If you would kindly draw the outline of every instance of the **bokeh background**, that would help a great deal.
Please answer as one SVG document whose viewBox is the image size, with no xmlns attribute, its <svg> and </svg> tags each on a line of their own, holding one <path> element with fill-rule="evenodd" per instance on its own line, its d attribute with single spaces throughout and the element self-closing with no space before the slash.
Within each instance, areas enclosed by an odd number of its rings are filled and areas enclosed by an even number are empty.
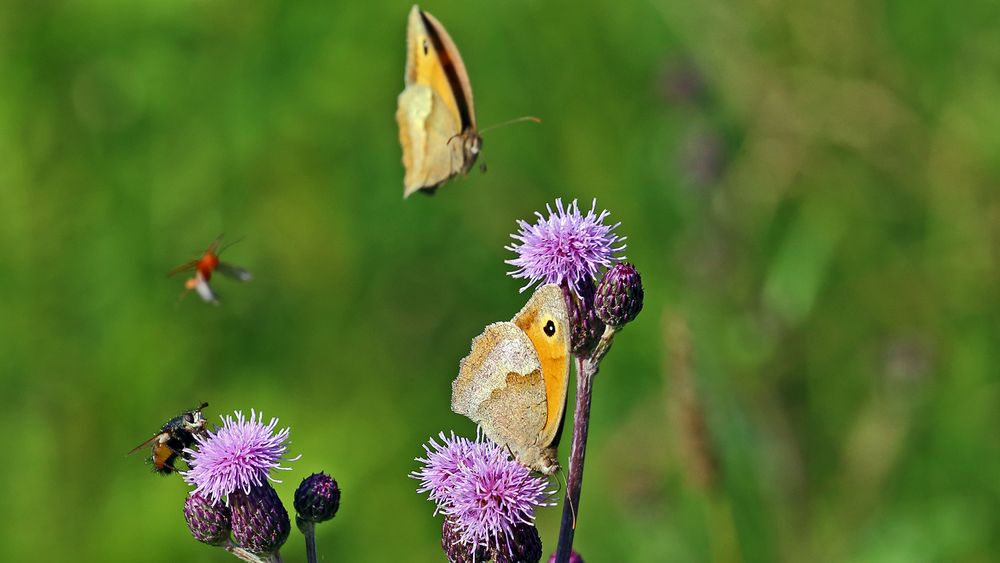
<svg viewBox="0 0 1000 563">
<path fill-rule="evenodd" d="M 609 209 L 646 284 L 646 309 L 619 337 L 597 380 L 589 452 L 576 545 L 588 561 L 879 561 L 996 561 L 1000 550 L 1000 387 L 1000 252 L 1000 15 L 993 0 L 644 1 L 437 1 L 423 6 L 447 25 L 469 67 L 481 126 L 528 114 L 545 121 L 490 131 L 485 138 L 486 175 L 476 171 L 429 196 L 402 200 L 402 171 L 394 115 L 404 65 L 405 2 L 177 0 L 4 1 L 0 7 L 0 389 L 5 458 L 0 474 L 0 543 L 6 561 L 236 561 L 189 538 L 180 509 L 187 489 L 179 478 L 158 478 L 129 450 L 176 413 L 206 400 L 210 416 L 254 407 L 292 427 L 292 453 L 303 455 L 277 488 L 288 504 L 299 479 L 318 469 L 333 473 L 345 490 L 340 514 L 319 529 L 319 550 L 328 561 L 441 561 L 440 522 L 408 476 L 424 440 L 444 429 L 474 436 L 473 424 L 449 410 L 450 383 L 471 339 L 489 322 L 507 319 L 527 300 L 503 261 L 514 224 L 559 197 Z M 245 287 L 220 280 L 221 308 L 178 297 L 183 280 L 163 275 L 173 266 L 194 257 L 219 233 L 244 239 L 224 256 L 258 276 Z M 538 514 L 546 554 L 556 545 L 558 508 Z M 283 551 L 287 562 L 306 560 L 296 531 Z"/>
</svg>

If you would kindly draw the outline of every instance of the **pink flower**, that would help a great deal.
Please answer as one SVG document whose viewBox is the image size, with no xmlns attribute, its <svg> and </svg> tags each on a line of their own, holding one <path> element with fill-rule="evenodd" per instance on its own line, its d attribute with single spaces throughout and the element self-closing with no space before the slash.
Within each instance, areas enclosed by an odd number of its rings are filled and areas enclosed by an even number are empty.
<svg viewBox="0 0 1000 563">
<path fill-rule="evenodd" d="M 625 250 L 624 237 L 620 237 L 613 232 L 620 223 L 608 226 L 604 222 L 610 213 L 605 210 L 596 214 L 596 198 L 586 216 L 582 214 L 575 199 L 569 206 L 564 208 L 561 199 L 556 199 L 556 212 L 547 204 L 548 218 L 536 212 L 537 221 L 533 224 L 518 219 L 519 232 L 510 236 L 517 242 L 504 248 L 516 253 L 517 257 L 505 262 L 518 268 L 508 274 L 515 278 L 529 280 L 521 292 L 537 283 L 565 283 L 577 293 L 579 282 L 586 277 L 596 278 L 601 268 L 610 267 L 614 261 L 625 259 L 614 255 Z"/>
<path fill-rule="evenodd" d="M 271 477 L 270 470 L 289 470 L 280 463 L 298 460 L 299 456 L 290 459 L 283 457 L 287 453 L 288 427 L 275 432 L 278 420 L 273 417 L 266 426 L 263 422 L 263 415 L 251 409 L 251 417 L 247 420 L 241 411 L 235 411 L 235 419 L 231 416 L 223 417 L 223 427 L 207 432 L 207 436 L 196 436 L 197 450 L 185 450 L 191 455 L 190 470 L 181 473 L 185 481 L 195 486 L 191 494 L 203 494 L 215 502 L 228 501 L 228 495 L 238 489 L 249 495 L 252 488 L 260 487 L 268 481 L 280 482 Z"/>
<path fill-rule="evenodd" d="M 513 460 L 504 448 L 479 436 L 476 442 L 451 434 L 450 438 L 441 433 L 442 444 L 431 439 L 425 447 L 427 459 L 416 458 L 425 465 L 410 475 L 422 482 L 418 492 L 429 492 L 429 498 L 437 504 L 436 511 L 446 514 L 453 524 L 460 542 L 474 551 L 480 548 L 493 549 L 507 549 L 517 527 L 521 525 L 533 526 L 535 507 L 554 505 L 553 493 L 544 477 L 533 475 L 530 470 Z"/>
</svg>

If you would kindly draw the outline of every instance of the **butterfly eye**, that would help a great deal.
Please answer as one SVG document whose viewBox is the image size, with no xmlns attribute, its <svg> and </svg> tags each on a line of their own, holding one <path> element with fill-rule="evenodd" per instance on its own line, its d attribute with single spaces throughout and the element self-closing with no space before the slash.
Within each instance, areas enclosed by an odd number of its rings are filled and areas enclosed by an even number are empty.
<svg viewBox="0 0 1000 563">
<path fill-rule="evenodd" d="M 424 56 L 428 55 L 429 51 L 429 46 L 427 40 L 423 40 L 422 44 Z"/>
<path fill-rule="evenodd" d="M 187 412 L 184 416 L 185 422 L 189 423 L 193 423 L 194 422 L 194 418 L 192 414 Z"/>
<path fill-rule="evenodd" d="M 546 324 L 543 329 L 544 333 L 551 338 L 556 332 L 556 328 L 552 320 L 549 320 Z"/>
</svg>

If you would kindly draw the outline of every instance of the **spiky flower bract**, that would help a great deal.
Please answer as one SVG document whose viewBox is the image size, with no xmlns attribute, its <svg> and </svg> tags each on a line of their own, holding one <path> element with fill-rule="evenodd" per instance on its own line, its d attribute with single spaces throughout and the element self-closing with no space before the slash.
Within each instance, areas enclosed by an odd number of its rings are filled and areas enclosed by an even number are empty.
<svg viewBox="0 0 1000 563">
<path fill-rule="evenodd" d="M 215 502 L 228 501 L 228 494 L 238 490 L 248 495 L 252 488 L 263 486 L 268 481 L 281 482 L 271 478 L 271 470 L 289 470 L 280 463 L 299 459 L 286 457 L 289 427 L 275 431 L 278 421 L 275 417 L 265 426 L 262 413 L 251 410 L 251 416 L 248 420 L 241 411 L 236 411 L 233 416 L 222 417 L 223 425 L 219 428 L 197 436 L 197 449 L 185 451 L 190 455 L 191 469 L 181 473 L 186 481 L 196 487 L 191 494 L 203 494 Z"/>
<path fill-rule="evenodd" d="M 287 540 L 291 529 L 290 518 L 275 490 L 266 482 L 261 485 L 255 486 L 247 493 L 238 489 L 231 494 L 232 528 L 232 537 L 235 544 L 256 554 L 268 554 L 277 552 Z"/>
<path fill-rule="evenodd" d="M 641 277 L 635 266 L 627 262 L 617 264 L 606 273 L 597 289 L 594 302 L 594 308 L 601 321 L 615 328 L 619 328 L 635 319 L 643 307 L 644 294 Z"/>
<path fill-rule="evenodd" d="M 338 510 L 340 504 L 341 492 L 335 479 L 325 473 L 321 472 L 312 474 L 301 482 L 294 494 L 294 506 L 299 518 L 312 523 L 319 523 L 332 519 Z"/>
<path fill-rule="evenodd" d="M 190 531 L 196 540 L 211 545 L 222 545 L 228 540 L 231 529 L 231 513 L 229 507 L 219 503 L 215 503 L 198 493 L 187 496 L 183 511 Z"/>
<path fill-rule="evenodd" d="M 533 526 L 535 508 L 554 504 L 553 491 L 548 489 L 548 482 L 511 458 L 506 449 L 480 436 L 475 442 L 461 437 L 446 437 L 441 433 L 442 444 L 432 439 L 425 448 L 428 453 L 426 460 L 418 458 L 425 466 L 410 475 L 422 482 L 418 492 L 428 492 L 431 499 L 436 502 L 438 511 L 446 515 L 451 524 L 450 535 L 474 553 L 482 549 L 511 553 L 511 540 L 519 526 Z"/>
<path fill-rule="evenodd" d="M 536 212 L 537 220 L 534 224 L 518 219 L 519 231 L 511 236 L 516 242 L 504 248 L 516 253 L 517 257 L 505 262 L 518 268 L 509 274 L 516 279 L 528 279 L 521 292 L 535 284 L 564 284 L 578 293 L 580 281 L 586 278 L 596 279 L 601 269 L 610 267 L 614 262 L 624 259 L 615 255 L 625 250 L 624 237 L 619 237 L 614 231 L 620 223 L 609 225 L 604 222 L 610 214 L 607 210 L 596 213 L 596 199 L 592 202 L 592 207 L 585 216 L 580 210 L 576 200 L 564 207 L 561 199 L 556 199 L 554 212 L 550 204 L 546 206 L 548 217 Z"/>
<path fill-rule="evenodd" d="M 446 517 L 443 521 L 441 542 L 443 550 L 449 563 L 477 563 L 489 560 L 491 557 L 484 547 L 475 548 L 467 544 L 462 541 L 462 533 L 453 517 Z"/>
<path fill-rule="evenodd" d="M 596 289 L 593 279 L 588 277 L 580 282 L 576 296 L 570 295 L 571 305 L 569 309 L 571 333 L 571 352 L 578 357 L 586 357 L 593 351 L 605 329 L 605 324 L 598 316 L 594 306 L 594 301 Z"/>
</svg>

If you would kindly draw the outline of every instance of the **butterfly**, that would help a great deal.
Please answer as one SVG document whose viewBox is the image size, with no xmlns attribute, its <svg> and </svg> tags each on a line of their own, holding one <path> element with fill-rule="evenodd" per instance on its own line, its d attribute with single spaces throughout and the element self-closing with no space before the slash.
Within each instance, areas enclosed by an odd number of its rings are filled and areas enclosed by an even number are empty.
<svg viewBox="0 0 1000 563">
<path fill-rule="evenodd" d="M 519 462 L 531 469 L 550 475 L 558 471 L 557 450 L 567 395 L 570 363 L 570 328 L 567 307 L 562 289 L 558 285 L 548 284 L 538 288 L 526 304 L 511 321 L 490 324 L 472 342 L 470 354 L 460 361 L 459 373 L 452 386 L 452 410 L 468 417 L 479 425 L 491 440 L 508 448 Z"/>
<path fill-rule="evenodd" d="M 477 131 L 472 90 L 464 64 L 456 46 L 442 24 L 433 16 L 414 5 L 409 13 L 407 35 L 407 58 L 405 74 L 405 88 L 398 98 L 397 119 L 405 169 L 404 184 L 404 198 L 418 190 L 433 193 L 436 188 L 456 175 L 467 173 L 475 163 L 482 146 L 482 139 Z"/>
<path fill-rule="evenodd" d="M 169 272 L 167 276 L 172 276 L 178 273 L 192 270 L 196 271 L 194 277 L 185 280 L 185 290 L 182 297 L 193 289 L 206 302 L 218 305 L 219 301 L 218 296 L 211 287 L 209 283 L 214 272 L 218 271 L 227 277 L 239 281 L 244 282 L 252 280 L 252 274 L 245 269 L 219 260 L 219 256 L 224 248 L 220 251 L 221 235 L 208 247 L 201 257 L 176 267 Z"/>
</svg>

